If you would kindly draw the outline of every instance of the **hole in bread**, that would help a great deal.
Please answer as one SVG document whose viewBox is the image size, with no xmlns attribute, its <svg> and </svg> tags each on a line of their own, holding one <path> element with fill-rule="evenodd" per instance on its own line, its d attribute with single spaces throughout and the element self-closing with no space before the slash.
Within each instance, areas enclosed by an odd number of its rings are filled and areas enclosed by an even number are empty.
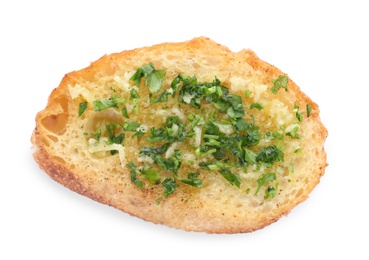
<svg viewBox="0 0 369 260">
<path fill-rule="evenodd" d="M 65 164 L 66 163 L 64 159 L 60 157 L 56 156 L 55 155 L 54 159 L 59 162 L 63 164 Z"/>
<path fill-rule="evenodd" d="M 302 195 L 303 191 L 303 189 L 299 189 L 295 196 L 296 197 L 300 197 Z"/>
<path fill-rule="evenodd" d="M 116 123 L 122 124 L 123 122 L 122 118 L 120 114 L 120 113 L 113 109 L 108 109 L 101 112 L 95 113 L 93 117 L 89 120 L 86 126 L 86 131 L 88 132 L 92 132 L 101 127 L 101 126 L 105 126 L 107 124 L 115 122 Z"/>
<path fill-rule="evenodd" d="M 271 211 L 272 209 L 272 205 L 269 203 L 265 203 L 263 208 L 262 211 L 262 212 L 266 213 Z"/>
<path fill-rule="evenodd" d="M 47 136 L 52 142 L 57 143 L 58 142 L 58 138 L 57 137 L 52 135 L 49 135 Z"/>
<path fill-rule="evenodd" d="M 239 208 L 243 207 L 243 204 L 239 203 L 237 205 L 236 203 L 236 208 Z"/>
<path fill-rule="evenodd" d="M 42 119 L 41 123 L 47 130 L 52 132 L 58 135 L 62 134 L 65 130 L 68 118 L 68 115 L 64 113 L 61 114 L 48 116 L 43 119 Z"/>
<path fill-rule="evenodd" d="M 50 146 L 49 139 L 44 136 L 43 138 L 42 136 L 42 143 L 47 147 L 49 147 Z"/>
<path fill-rule="evenodd" d="M 258 200 L 254 199 L 252 199 L 249 204 L 252 206 L 250 207 L 257 208 L 259 206 L 260 202 Z"/>
<path fill-rule="evenodd" d="M 310 183 L 310 179 L 307 177 L 304 179 L 304 183 L 307 185 Z"/>
<path fill-rule="evenodd" d="M 68 105 L 69 101 L 67 97 L 65 96 L 63 96 L 55 99 L 55 103 L 60 104 L 60 105 L 62 108 L 64 112 L 68 112 Z"/>
<path fill-rule="evenodd" d="M 200 65 L 199 64 L 194 62 L 195 63 L 192 63 L 193 68 L 195 69 L 199 69 L 200 67 Z"/>
</svg>

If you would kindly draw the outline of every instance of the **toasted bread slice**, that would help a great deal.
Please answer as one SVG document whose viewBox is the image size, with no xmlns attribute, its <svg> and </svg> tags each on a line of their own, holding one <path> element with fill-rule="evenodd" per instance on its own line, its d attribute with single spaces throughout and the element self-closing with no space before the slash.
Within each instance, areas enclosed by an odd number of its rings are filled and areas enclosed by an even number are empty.
<svg viewBox="0 0 369 260">
<path fill-rule="evenodd" d="M 189 41 L 178 43 L 165 43 L 104 56 L 86 68 L 66 74 L 59 85 L 51 94 L 46 108 L 36 115 L 36 126 L 31 139 L 35 147 L 34 158 L 43 170 L 57 182 L 78 193 L 150 222 L 188 231 L 215 233 L 242 233 L 258 230 L 276 221 L 305 199 L 319 182 L 327 165 L 324 143 L 328 133 L 320 119 L 318 106 L 285 74 L 275 67 L 261 60 L 250 50 L 235 52 L 205 37 L 200 37 Z"/>
</svg>

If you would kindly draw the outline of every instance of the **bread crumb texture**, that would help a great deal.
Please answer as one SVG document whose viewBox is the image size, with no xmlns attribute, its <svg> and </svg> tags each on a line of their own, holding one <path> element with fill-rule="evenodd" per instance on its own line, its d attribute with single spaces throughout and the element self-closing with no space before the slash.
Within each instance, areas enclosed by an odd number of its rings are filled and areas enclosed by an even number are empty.
<svg viewBox="0 0 369 260">
<path fill-rule="evenodd" d="M 34 157 L 40 167 L 56 181 L 76 192 L 150 222 L 188 231 L 215 233 L 242 233 L 258 230 L 276 221 L 305 199 L 318 183 L 327 165 L 324 147 L 327 131 L 319 117 L 319 108 L 288 76 L 275 67 L 259 59 L 253 51 L 246 49 L 235 53 L 204 36 L 180 43 L 165 43 L 103 56 L 86 68 L 66 74 L 59 86 L 51 93 L 46 108 L 36 115 L 36 126 L 31 139 L 35 147 Z M 190 91 L 184 91 L 185 82 L 192 77 L 198 84 Z M 210 84 L 198 100 L 196 92 L 205 81 Z M 141 78 L 135 81 L 139 68 L 144 68 Z M 182 75 L 176 87 L 172 81 Z M 199 99 L 199 107 L 194 106 Z M 155 86 L 160 90 L 152 91 Z"/>
</svg>

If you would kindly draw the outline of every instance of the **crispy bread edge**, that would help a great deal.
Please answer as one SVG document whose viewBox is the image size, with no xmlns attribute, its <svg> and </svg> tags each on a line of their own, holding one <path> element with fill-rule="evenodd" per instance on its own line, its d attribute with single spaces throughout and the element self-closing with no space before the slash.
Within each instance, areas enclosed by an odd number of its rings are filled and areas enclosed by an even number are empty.
<svg viewBox="0 0 369 260">
<path fill-rule="evenodd" d="M 57 99 L 62 92 L 61 86 L 66 88 L 67 82 L 79 71 L 75 71 L 67 74 L 63 79 L 59 87 L 53 91 L 49 98 L 48 104 L 44 110 L 39 112 L 36 117 L 36 127 L 32 134 L 31 141 L 36 148 L 33 157 L 39 165 L 41 169 L 47 173 L 52 179 L 73 191 L 99 202 L 111 206 L 116 207 L 129 214 L 160 225 L 161 221 L 154 221 L 148 217 L 137 212 L 111 204 L 109 200 L 98 194 L 88 189 L 83 180 L 76 178 L 72 170 L 67 168 L 64 164 L 49 154 L 43 146 L 42 137 L 46 133 L 39 129 L 40 122 L 46 110 L 53 106 L 53 100 Z M 309 187 L 304 191 L 305 193 L 292 207 L 281 209 L 280 214 L 271 218 L 261 219 L 258 226 L 250 227 L 232 226 L 232 228 L 222 227 L 197 227 L 199 231 L 203 231 L 209 233 L 240 233 L 251 232 L 262 228 L 276 221 L 281 217 L 288 214 L 295 206 L 307 199 L 309 194 L 320 181 L 320 177 L 324 175 L 325 169 L 328 166 L 326 153 L 324 149 L 324 142 L 328 135 L 328 131 L 321 122 L 319 116 L 319 107 L 306 95 L 301 90 L 290 78 L 288 87 L 294 90 L 299 100 L 309 103 L 313 106 L 311 118 L 317 121 L 319 131 L 317 133 L 316 141 L 321 144 L 321 150 L 316 151 L 316 157 L 319 158 L 318 167 L 312 174 L 317 176 L 314 183 L 309 183 Z M 222 52 L 226 53 L 230 52 L 227 48 L 204 37 L 200 37 L 187 42 L 179 43 L 166 43 L 156 45 L 104 56 L 98 60 L 94 62 L 88 67 L 82 70 L 93 75 L 97 70 L 102 69 L 108 70 L 113 68 L 105 67 L 100 64 L 106 64 L 109 60 L 121 55 L 134 56 L 136 52 L 144 50 L 145 48 L 149 49 L 162 48 L 172 45 L 187 45 L 199 48 L 204 44 L 211 44 L 216 47 L 221 49 Z M 283 74 L 279 69 L 268 63 L 258 58 L 256 54 L 250 50 L 243 50 L 234 54 L 244 57 L 245 62 L 249 63 L 254 69 L 264 72 L 267 78 Z M 191 227 L 181 226 L 181 223 L 176 223 L 174 219 L 172 223 L 162 223 L 172 227 L 177 227 L 189 231 L 198 231 Z"/>
</svg>

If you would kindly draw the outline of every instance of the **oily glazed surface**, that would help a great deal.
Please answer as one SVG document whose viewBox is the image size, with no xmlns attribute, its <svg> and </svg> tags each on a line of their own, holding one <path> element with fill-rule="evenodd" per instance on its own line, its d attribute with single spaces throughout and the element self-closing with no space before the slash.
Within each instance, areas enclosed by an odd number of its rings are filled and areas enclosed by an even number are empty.
<svg viewBox="0 0 369 260">
<path fill-rule="evenodd" d="M 195 231 L 213 233 L 240 233 L 253 231 L 264 227 L 276 221 L 282 216 L 287 214 L 297 205 L 308 198 L 309 194 L 319 182 L 327 165 L 324 147 L 327 131 L 319 117 L 319 108 L 290 78 L 288 82 L 288 92 L 280 91 L 276 94 L 271 93 L 272 80 L 285 74 L 275 67 L 261 60 L 250 50 L 235 52 L 204 37 L 200 37 L 187 42 L 177 43 L 166 43 L 104 56 L 84 69 L 66 74 L 59 85 L 51 94 L 46 108 L 37 114 L 36 127 L 32 136 L 32 142 L 36 148 L 34 157 L 42 169 L 56 181 L 68 188 L 90 198 L 151 222 L 189 231 Z M 86 136 L 82 133 L 91 130 L 91 126 L 107 118 L 120 123 L 124 123 L 124 118 L 114 112 L 105 112 L 97 116 L 91 111 L 85 113 L 82 117 L 78 117 L 78 104 L 82 101 L 91 101 L 108 96 L 111 87 L 118 89 L 121 95 L 126 95 L 134 84 L 127 85 L 126 80 L 136 69 L 151 61 L 156 68 L 166 70 L 168 80 L 180 73 L 197 76 L 200 81 L 211 81 L 216 77 L 235 94 L 241 95 L 246 103 L 258 102 L 263 103 L 265 108 L 259 117 L 255 115 L 255 122 L 259 124 L 261 131 L 268 131 L 278 126 L 278 122 L 292 122 L 296 119 L 284 114 L 286 110 L 293 111 L 295 103 L 302 108 L 307 104 L 312 105 L 311 114 L 300 123 L 299 133 L 302 139 L 296 140 L 284 140 L 287 151 L 285 161 L 289 160 L 289 154 L 294 156 L 292 150 L 288 152 L 289 147 L 299 147 L 304 153 L 294 159 L 294 173 L 284 170 L 280 172 L 279 195 L 269 200 L 264 200 L 262 192 L 256 196 L 251 192 L 246 192 L 248 187 L 255 189 L 256 170 L 244 178 L 254 184 L 245 184 L 239 188 L 231 185 L 218 174 L 204 174 L 202 189 L 182 185 L 170 196 L 156 203 L 163 191 L 158 187 L 149 185 L 141 190 L 132 184 L 128 168 L 122 166 L 118 156 L 100 158 L 88 152 Z M 136 119 L 155 126 L 159 125 L 160 107 L 153 109 L 148 107 L 140 112 Z M 140 144 L 138 138 L 126 138 L 125 149 L 125 159 L 127 163 L 132 160 L 137 161 Z M 70 90 L 78 86 L 87 89 L 89 93 L 72 98 Z M 246 88 L 252 93 L 248 99 L 244 94 Z M 149 94 L 140 88 L 142 96 Z"/>
</svg>

